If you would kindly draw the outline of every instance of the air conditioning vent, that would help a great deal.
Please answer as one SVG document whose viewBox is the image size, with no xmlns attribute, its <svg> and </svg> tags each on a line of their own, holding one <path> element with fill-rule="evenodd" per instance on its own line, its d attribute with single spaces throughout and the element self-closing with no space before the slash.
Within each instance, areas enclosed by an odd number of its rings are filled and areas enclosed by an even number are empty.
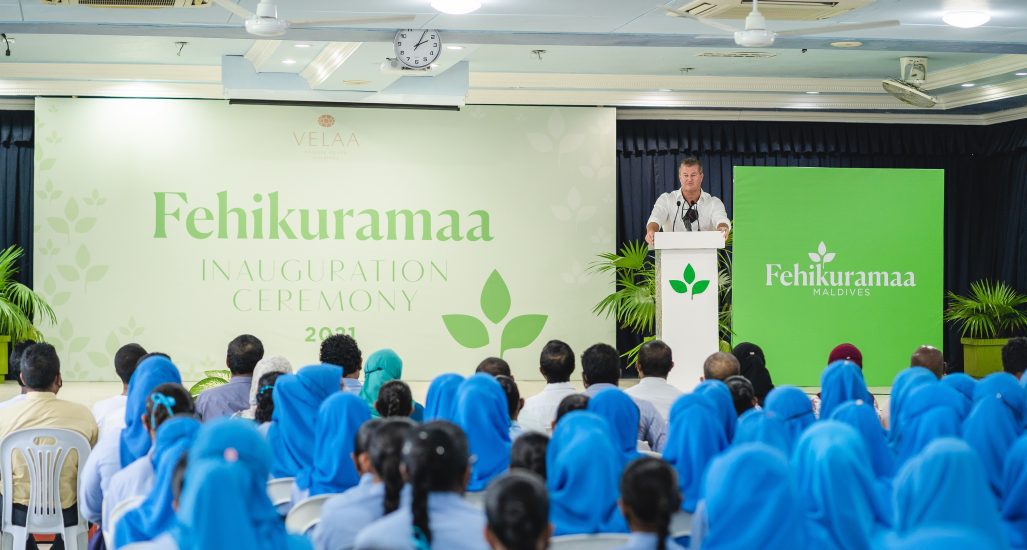
<svg viewBox="0 0 1027 550">
<path fill-rule="evenodd" d="M 870 4 L 874 0 L 759 0 L 759 10 L 767 20 L 790 20 L 797 21 L 826 19 Z M 704 17 L 728 19 L 744 19 L 752 9 L 752 0 L 695 0 L 684 5 L 680 9 L 698 17 Z"/>
<path fill-rule="evenodd" d="M 210 5 L 210 0 L 41 0 L 43 4 L 48 5 L 87 6 L 101 8 L 198 8 L 205 7 Z"/>
<path fill-rule="evenodd" d="M 698 54 L 697 57 L 714 58 L 733 58 L 754 59 L 771 58 L 776 56 L 776 54 L 766 52 L 746 51 L 738 51 L 734 52 L 706 52 Z"/>
</svg>

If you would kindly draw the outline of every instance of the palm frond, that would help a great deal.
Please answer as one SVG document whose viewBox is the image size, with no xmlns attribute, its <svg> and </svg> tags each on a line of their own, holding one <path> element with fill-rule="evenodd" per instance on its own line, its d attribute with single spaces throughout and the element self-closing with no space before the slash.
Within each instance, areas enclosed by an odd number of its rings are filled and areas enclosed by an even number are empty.
<svg viewBox="0 0 1027 550">
<path fill-rule="evenodd" d="M 37 340 L 43 337 L 32 321 L 47 322 L 52 325 L 56 324 L 56 317 L 51 307 L 41 297 L 26 286 L 15 281 L 18 260 L 22 257 L 23 251 L 20 247 L 13 245 L 0 252 L 0 334 L 8 335 L 15 341 L 28 339 Z"/>
<path fill-rule="evenodd" d="M 1022 308 L 1027 302 L 1027 295 L 1020 293 L 1003 282 L 992 282 L 988 280 L 980 280 L 971 284 L 970 293 L 966 296 L 961 296 L 951 292 L 947 293 L 948 302 L 943 316 L 944 320 L 953 323 L 964 337 L 987 339 L 1010 336 L 1016 331 L 1027 326 L 1027 313 Z"/>
</svg>

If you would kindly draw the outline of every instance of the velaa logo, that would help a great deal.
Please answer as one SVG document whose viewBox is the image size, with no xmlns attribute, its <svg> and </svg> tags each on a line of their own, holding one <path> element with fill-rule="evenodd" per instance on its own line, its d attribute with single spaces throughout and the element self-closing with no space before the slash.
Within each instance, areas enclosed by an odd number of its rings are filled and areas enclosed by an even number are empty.
<svg viewBox="0 0 1027 550">
<path fill-rule="evenodd" d="M 881 270 L 869 271 L 836 271 L 828 269 L 828 264 L 835 260 L 836 253 L 830 252 L 824 242 L 820 242 L 816 250 L 807 254 L 812 264 L 800 266 L 798 262 L 786 267 L 781 264 L 766 264 L 766 286 L 797 287 L 811 288 L 813 296 L 869 296 L 873 287 L 916 287 L 915 272 L 885 271 Z"/>
<path fill-rule="evenodd" d="M 336 120 L 332 115 L 322 114 L 317 117 L 316 122 L 319 128 L 306 131 L 292 131 L 292 137 L 297 147 L 317 149 L 342 149 L 360 147 L 360 142 L 355 132 L 340 131 L 335 128 Z"/>
</svg>

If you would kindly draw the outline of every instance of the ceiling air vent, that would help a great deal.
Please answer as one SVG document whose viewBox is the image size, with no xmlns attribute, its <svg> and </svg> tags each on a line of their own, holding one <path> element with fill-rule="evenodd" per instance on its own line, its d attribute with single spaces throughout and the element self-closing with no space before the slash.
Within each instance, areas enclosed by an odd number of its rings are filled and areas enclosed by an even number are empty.
<svg viewBox="0 0 1027 550">
<path fill-rule="evenodd" d="M 41 0 L 43 4 L 48 5 L 86 6 L 102 8 L 198 8 L 210 5 L 210 0 Z"/>
<path fill-rule="evenodd" d="M 734 52 L 706 52 L 698 54 L 697 57 L 714 58 L 739 58 L 748 59 L 771 58 L 776 56 L 776 54 L 764 52 L 746 51 L 738 51 Z"/>
<path fill-rule="evenodd" d="M 759 0 L 759 10 L 767 20 L 819 20 L 829 18 L 870 4 L 874 0 Z M 698 17 L 705 17 L 727 19 L 744 19 L 752 10 L 752 0 L 696 0 L 685 3 L 680 9 Z"/>
</svg>

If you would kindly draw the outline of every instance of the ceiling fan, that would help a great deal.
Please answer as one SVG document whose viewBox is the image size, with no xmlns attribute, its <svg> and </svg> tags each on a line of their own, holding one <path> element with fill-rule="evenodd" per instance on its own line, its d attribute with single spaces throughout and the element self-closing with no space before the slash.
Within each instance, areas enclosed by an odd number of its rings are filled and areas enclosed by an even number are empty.
<svg viewBox="0 0 1027 550">
<path fill-rule="evenodd" d="M 412 15 L 359 18 L 302 20 L 289 20 L 277 17 L 277 6 L 274 0 L 260 0 L 255 13 L 249 11 L 231 0 L 212 0 L 218 5 L 244 19 L 247 32 L 256 36 L 265 37 L 275 37 L 284 35 L 289 28 L 304 27 L 322 27 L 327 26 L 410 21 L 416 18 Z"/>
<path fill-rule="evenodd" d="M 889 27 L 900 25 L 899 20 L 890 20 L 861 23 L 813 27 L 808 28 L 778 31 L 772 31 L 767 29 L 765 17 L 758 11 L 758 0 L 752 0 L 752 10 L 745 19 L 745 29 L 739 29 L 712 19 L 693 15 L 684 10 L 663 6 L 659 6 L 672 15 L 692 19 L 710 27 L 733 33 L 735 43 L 742 47 L 770 47 L 778 36 L 802 36 L 836 32 Z"/>
</svg>

